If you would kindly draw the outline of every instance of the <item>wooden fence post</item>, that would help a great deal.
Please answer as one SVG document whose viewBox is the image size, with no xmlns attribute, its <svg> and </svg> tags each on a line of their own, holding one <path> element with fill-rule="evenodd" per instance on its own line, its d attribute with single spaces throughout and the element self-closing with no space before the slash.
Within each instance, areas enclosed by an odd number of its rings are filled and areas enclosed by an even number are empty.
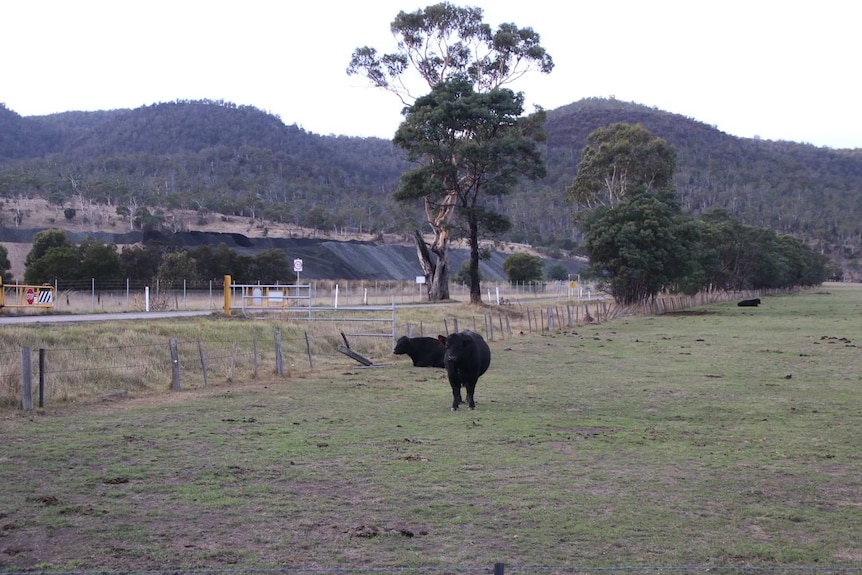
<svg viewBox="0 0 862 575">
<path fill-rule="evenodd" d="M 178 344 L 176 338 L 171 338 L 169 341 L 169 345 L 171 358 L 172 376 L 172 389 L 176 391 L 181 391 L 180 369 L 178 349 Z"/>
<path fill-rule="evenodd" d="M 39 381 L 38 404 L 39 409 L 44 407 L 45 379 L 45 366 L 46 350 L 43 348 L 39 348 Z"/>
<path fill-rule="evenodd" d="M 313 363 L 309 337 L 307 332 L 305 332 L 305 338 L 309 363 L 309 368 L 313 370 Z"/>
<path fill-rule="evenodd" d="M 258 379 L 258 358 L 257 337 L 256 333 L 253 340 L 253 351 L 254 373 L 254 379 Z"/>
<path fill-rule="evenodd" d="M 203 381 L 204 387 L 208 387 L 208 376 L 206 360 L 202 341 L 199 339 L 198 343 L 200 359 L 202 367 Z"/>
<path fill-rule="evenodd" d="M 237 346 L 238 346 L 237 342 L 232 342 L 232 353 L 231 357 L 229 377 L 229 381 L 233 382 L 234 380 L 235 367 L 236 363 L 237 351 Z"/>
<path fill-rule="evenodd" d="M 276 364 L 276 373 L 279 377 L 284 375 L 284 362 L 282 348 L 281 336 L 280 332 L 276 331 L 275 334 L 275 342 Z"/>
<path fill-rule="evenodd" d="M 21 365 L 22 404 L 23 411 L 28 411 L 33 409 L 32 385 L 31 372 L 31 347 L 22 346 Z"/>
</svg>

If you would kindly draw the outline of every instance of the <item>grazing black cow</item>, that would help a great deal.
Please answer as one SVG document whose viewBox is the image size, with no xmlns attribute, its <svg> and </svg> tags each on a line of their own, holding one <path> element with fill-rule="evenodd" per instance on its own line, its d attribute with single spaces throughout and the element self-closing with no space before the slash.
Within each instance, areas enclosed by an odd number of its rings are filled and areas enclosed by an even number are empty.
<svg viewBox="0 0 862 575">
<path fill-rule="evenodd" d="M 474 397 L 475 387 L 479 377 L 485 373 L 490 365 L 491 355 L 489 347 L 481 335 L 466 329 L 462 332 L 451 334 L 447 337 L 438 336 L 438 340 L 445 345 L 444 362 L 453 395 L 452 411 L 457 410 L 462 401 L 460 387 L 465 386 L 467 395 L 466 401 L 471 409 L 475 409 Z"/>
<path fill-rule="evenodd" d="M 406 354 L 411 358 L 415 367 L 427 367 L 444 368 L 444 355 L 445 347 L 442 342 L 437 339 L 430 337 L 416 337 L 412 338 L 403 336 L 398 339 L 392 353 L 397 355 Z"/>
<path fill-rule="evenodd" d="M 740 307 L 755 307 L 760 305 L 761 301 L 758 297 L 754 299 L 750 299 L 742 300 L 736 304 Z"/>
</svg>

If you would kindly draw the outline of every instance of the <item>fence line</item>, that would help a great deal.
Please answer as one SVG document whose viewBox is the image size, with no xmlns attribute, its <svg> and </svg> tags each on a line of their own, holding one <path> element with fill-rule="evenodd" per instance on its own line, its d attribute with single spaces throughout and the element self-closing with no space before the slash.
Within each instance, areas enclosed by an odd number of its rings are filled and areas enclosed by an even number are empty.
<svg viewBox="0 0 862 575">
<path fill-rule="evenodd" d="M 53 310 L 62 312 L 125 311 L 144 311 L 147 306 L 146 296 L 149 295 L 149 309 L 155 311 L 178 310 L 217 310 L 223 308 L 224 278 L 205 280 L 184 280 L 171 283 L 124 280 L 100 280 L 92 278 L 84 281 L 68 282 L 55 280 L 53 284 L 55 293 Z M 310 291 L 311 305 L 364 305 L 387 304 L 393 300 L 399 304 L 428 303 L 425 286 L 410 280 L 329 280 L 304 278 L 302 285 Z M 591 299 L 598 291 L 590 284 L 579 284 L 577 290 L 572 289 L 569 282 L 547 282 L 513 283 L 496 281 L 481 283 L 481 293 L 488 296 L 487 304 L 505 303 L 514 300 L 531 300 L 550 297 Z M 450 281 L 449 290 L 451 298 L 469 302 L 469 287 Z M 25 308 L 17 311 L 24 313 L 37 310 Z M 287 296 L 286 300 L 299 298 Z M 6 287 L 14 288 L 18 283 Z M 253 289 L 254 285 L 245 286 Z M 242 301 L 248 298 L 237 298 Z"/>
<path fill-rule="evenodd" d="M 169 341 L 169 347 L 162 344 L 124 345 L 107 348 L 53 348 L 40 350 L 37 373 L 40 383 L 39 406 L 43 407 L 45 387 L 53 391 L 52 399 L 73 397 L 76 390 L 102 381 L 101 386 L 115 384 L 111 374 L 122 373 L 126 394 L 131 389 L 152 389 L 153 381 L 170 380 L 170 389 L 180 390 L 186 387 L 208 386 L 212 375 L 219 374 L 229 383 L 241 378 L 258 379 L 261 367 L 278 377 L 284 377 L 287 371 L 300 369 L 306 355 L 309 371 L 314 369 L 313 343 L 306 330 L 304 342 L 297 338 L 294 359 L 286 364 L 280 334 L 276 332 L 274 345 L 259 346 L 256 340 Z M 420 334 L 426 330 L 447 334 L 468 328 L 481 333 L 490 341 L 500 341 L 527 334 L 568 330 L 586 324 L 600 324 L 620 317 L 677 313 L 699 305 L 763 294 L 759 292 L 737 292 L 691 296 L 668 296 L 630 305 L 620 305 L 610 300 L 570 301 L 545 305 L 517 303 L 491 307 L 481 316 L 444 316 L 441 325 L 420 324 Z M 367 329 L 341 330 L 342 336 L 390 338 L 393 347 L 398 335 L 394 301 L 390 306 L 368 306 L 360 308 L 324 308 L 316 310 L 308 324 L 313 329 L 316 322 L 342 322 L 346 325 L 365 320 Z M 0 374 L 8 383 L 10 376 L 20 377 L 21 405 L 32 410 L 33 368 L 33 359 L 25 359 L 22 350 L 20 360 L 13 360 L 11 351 L 1 354 L 8 360 L 0 362 Z M 150 361 L 128 362 L 110 365 L 111 358 L 127 359 L 128 354 L 111 354 L 110 350 L 148 349 L 156 354 Z M 406 324 L 407 335 L 413 335 L 413 325 Z M 82 364 L 90 352 L 94 356 L 86 365 Z M 380 322 L 391 326 L 387 330 L 379 329 Z M 18 368 L 8 366 L 19 361 Z M 369 319 L 368 313 L 379 315 Z M 170 358 L 163 350 L 170 349 Z"/>
</svg>

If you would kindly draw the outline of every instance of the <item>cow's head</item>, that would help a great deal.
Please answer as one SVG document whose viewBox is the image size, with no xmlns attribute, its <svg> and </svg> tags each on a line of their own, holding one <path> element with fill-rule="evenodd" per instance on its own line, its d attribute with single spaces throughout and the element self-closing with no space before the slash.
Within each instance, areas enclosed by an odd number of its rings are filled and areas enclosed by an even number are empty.
<svg viewBox="0 0 862 575">
<path fill-rule="evenodd" d="M 438 340 L 445 346 L 445 357 L 447 360 L 455 362 L 466 353 L 468 349 L 472 344 L 471 339 L 459 333 L 454 333 L 447 336 L 438 335 Z"/>
<path fill-rule="evenodd" d="M 409 338 L 406 336 L 401 336 L 397 341 L 393 351 L 394 354 L 404 354 L 408 352 L 410 345 Z"/>
</svg>

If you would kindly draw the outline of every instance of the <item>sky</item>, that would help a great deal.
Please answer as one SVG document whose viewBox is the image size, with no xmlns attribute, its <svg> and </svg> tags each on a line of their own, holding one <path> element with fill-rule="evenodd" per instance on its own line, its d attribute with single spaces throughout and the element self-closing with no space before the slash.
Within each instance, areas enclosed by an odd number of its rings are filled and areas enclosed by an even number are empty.
<svg viewBox="0 0 862 575">
<path fill-rule="evenodd" d="M 370 86 L 362 76 L 347 76 L 346 69 L 354 48 L 370 46 L 385 54 L 396 49 L 389 25 L 400 11 L 412 12 L 436 2 L 409 0 L 323 1 L 252 0 L 3 0 L 0 4 L 0 102 L 24 117 L 59 112 L 122 109 L 178 100 L 220 100 L 254 107 L 279 116 L 283 122 L 317 134 L 391 138 L 401 121 L 402 103 L 393 93 Z M 505 22 L 535 29 L 556 66 L 549 75 L 534 71 L 508 87 L 525 94 L 528 112 L 537 104 L 548 111 L 590 97 L 612 97 L 687 116 L 735 136 L 790 141 L 834 148 L 862 148 L 862 77 L 860 73 L 862 2 L 843 0 L 470 0 L 452 4 L 481 7 L 492 29 Z"/>
</svg>

